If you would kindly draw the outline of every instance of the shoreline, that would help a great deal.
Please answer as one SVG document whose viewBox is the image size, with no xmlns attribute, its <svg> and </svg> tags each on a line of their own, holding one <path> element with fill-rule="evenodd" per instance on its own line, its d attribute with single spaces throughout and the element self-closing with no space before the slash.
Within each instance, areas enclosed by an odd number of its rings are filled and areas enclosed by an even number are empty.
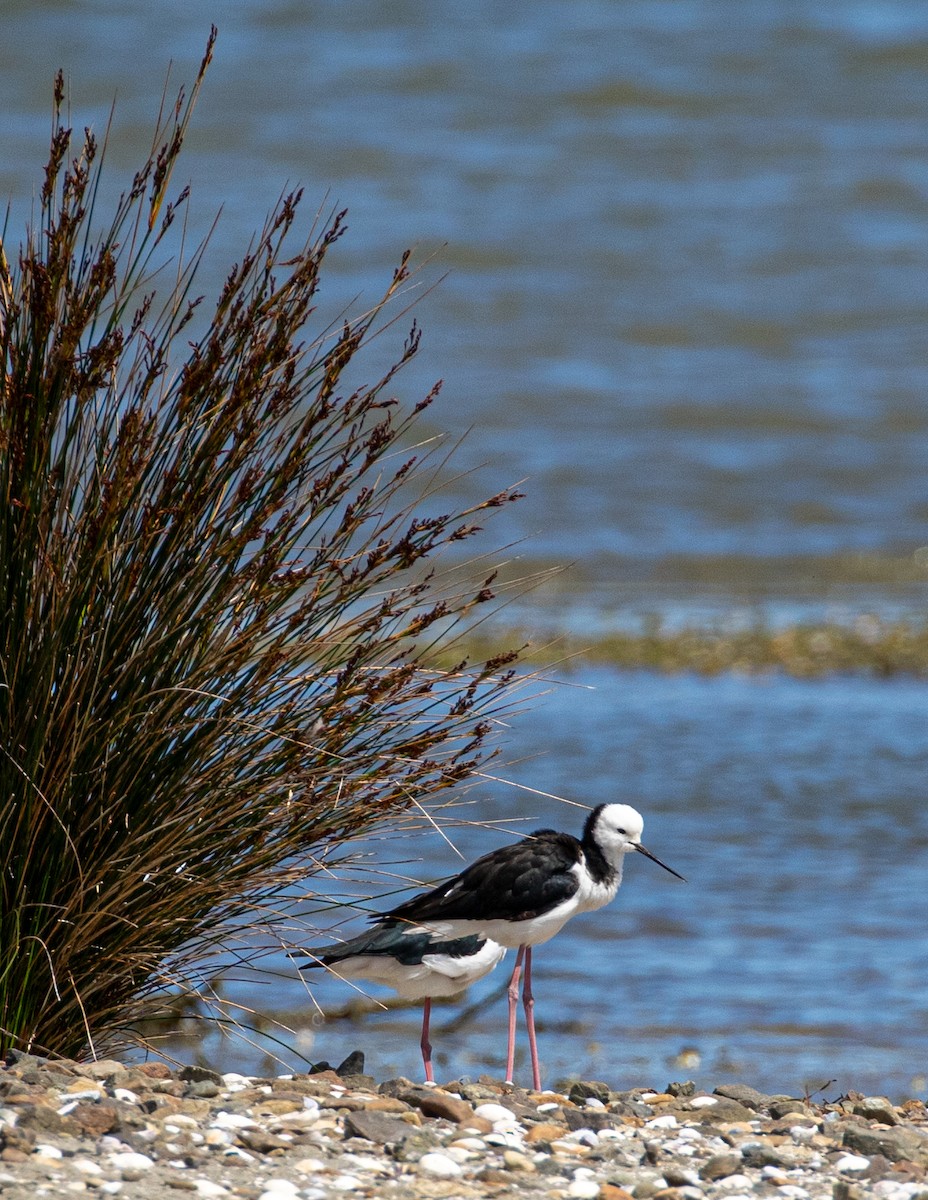
<svg viewBox="0 0 928 1200">
<path fill-rule="evenodd" d="M 363 1074 L 320 1073 L 262 1079 L 154 1062 L 129 1067 L 112 1059 L 81 1064 L 12 1053 L 0 1071 L 0 1195 L 9 1200 L 90 1193 L 151 1199 L 177 1192 L 252 1200 L 323 1200 L 336 1196 L 484 1198 L 512 1194 L 563 1200 L 684 1200 L 776 1196 L 789 1200 L 853 1200 L 874 1194 L 885 1200 L 928 1200 L 928 1108 L 918 1099 L 894 1106 L 886 1098 L 852 1094 L 819 1105 L 805 1098 L 766 1095 L 745 1084 L 723 1085 L 708 1094 L 683 1081 L 663 1091 L 642 1087 L 619 1093 L 598 1081 L 575 1082 L 568 1093 L 535 1093 L 488 1078 L 429 1087 L 401 1078 L 380 1083 Z"/>
</svg>

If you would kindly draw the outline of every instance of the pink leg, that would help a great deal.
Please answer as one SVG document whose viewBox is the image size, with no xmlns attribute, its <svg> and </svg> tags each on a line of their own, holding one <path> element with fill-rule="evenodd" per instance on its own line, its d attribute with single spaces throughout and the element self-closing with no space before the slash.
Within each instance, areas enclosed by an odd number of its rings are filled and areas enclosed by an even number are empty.
<svg viewBox="0 0 928 1200">
<path fill-rule="evenodd" d="M 427 1082 L 434 1082 L 431 1061 L 431 1055 L 432 1047 L 429 1040 L 429 1031 L 431 1000 L 427 997 L 424 1002 L 423 1009 L 423 1022 L 421 1039 L 420 1043 L 425 1071 L 425 1078 Z"/>
<path fill-rule="evenodd" d="M 509 1021 L 508 1036 L 506 1082 L 513 1083 L 517 1006 L 522 963 L 526 948 L 522 945 L 518 952 L 514 969 L 510 981 L 508 990 L 509 1004 Z"/>
<path fill-rule="evenodd" d="M 531 977 L 532 947 L 527 947 L 525 953 L 525 968 L 523 986 L 523 1003 L 525 1011 L 533 1077 L 533 1086 L 536 1091 L 541 1091 L 541 1081 L 534 1020 L 534 999 L 532 991 Z"/>
</svg>

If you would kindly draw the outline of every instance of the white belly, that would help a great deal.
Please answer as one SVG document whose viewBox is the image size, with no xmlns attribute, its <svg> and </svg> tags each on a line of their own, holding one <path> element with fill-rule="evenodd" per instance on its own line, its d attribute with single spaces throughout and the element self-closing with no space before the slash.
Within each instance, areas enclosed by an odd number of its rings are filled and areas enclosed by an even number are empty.
<svg viewBox="0 0 928 1200">
<path fill-rule="evenodd" d="M 365 980 L 392 988 L 402 997 L 409 1000 L 419 1000 L 429 997 L 446 997 L 456 995 L 487 974 L 502 960 L 506 952 L 503 946 L 487 941 L 478 954 L 462 958 L 439 954 L 426 954 L 420 964 L 404 965 L 387 955 L 358 955 L 327 967 L 336 977 L 351 980 Z"/>
<path fill-rule="evenodd" d="M 443 938 L 454 938 L 475 935 L 491 939 L 500 945 L 509 948 L 539 945 L 554 937 L 574 915 L 601 908 L 614 898 L 621 881 L 620 871 L 608 884 L 597 883 L 590 878 L 582 862 L 571 869 L 579 878 L 580 886 L 572 897 L 545 913 L 531 919 L 520 921 L 485 919 L 481 921 L 443 920 L 419 924 L 413 928 L 426 930 Z"/>
</svg>

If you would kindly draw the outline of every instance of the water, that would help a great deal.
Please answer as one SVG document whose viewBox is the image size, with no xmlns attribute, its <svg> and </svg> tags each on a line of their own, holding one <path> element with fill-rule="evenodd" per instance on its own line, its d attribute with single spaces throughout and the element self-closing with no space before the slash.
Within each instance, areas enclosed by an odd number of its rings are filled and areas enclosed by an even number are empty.
<svg viewBox="0 0 928 1200">
<path fill-rule="evenodd" d="M 851 1088 L 894 1096 L 925 1094 L 928 950 L 923 929 L 924 862 L 928 846 L 928 807 L 924 802 L 924 770 L 928 748 L 928 692 L 915 682 L 705 679 L 584 671 L 535 705 L 506 740 L 511 762 L 497 771 L 530 787 L 589 803 L 629 801 L 646 814 L 645 844 L 689 879 L 685 885 L 635 856 L 614 905 L 576 919 L 535 954 L 535 987 L 542 1059 L 547 1080 L 578 1074 L 628 1086 L 690 1077 L 707 1086 L 739 1077 L 768 1090 L 798 1094 L 834 1079 L 829 1096 Z M 228 993 L 273 1013 L 299 1032 L 288 1043 L 335 1062 L 359 1045 L 376 1075 L 419 1075 L 417 1012 L 314 1025 L 311 1002 L 280 955 L 267 961 L 281 976 Z M 440 1078 L 503 1069 L 506 1002 L 496 995 L 463 1029 L 441 1034 L 461 1006 L 437 1009 L 434 1038 Z M 583 816 L 577 809 L 488 782 L 477 789 L 469 819 L 500 821 L 505 829 L 526 831 L 544 825 L 579 831 Z M 409 877 L 431 880 L 461 867 L 439 834 L 420 831 L 414 839 L 373 845 L 378 861 Z M 468 860 L 507 839 L 499 829 L 465 827 L 446 830 Z M 326 978 L 312 987 L 316 1001 L 337 1009 L 354 996 L 347 986 Z M 208 1059 L 241 1064 L 242 1046 L 211 1042 L 204 1048 Z M 471 991 L 469 1002 L 490 997 L 506 976 L 506 965 Z M 253 1069 L 273 1069 L 273 1061 L 246 1054 Z M 362 918 L 339 929 L 342 935 L 364 927 Z"/>
<path fill-rule="evenodd" d="M 919 0 L 730 3 L 725 0 L 546 0 L 527 6 L 252 0 L 222 6 L 219 48 L 190 135 L 185 169 L 194 186 L 193 237 L 224 207 L 200 281 L 213 291 L 284 185 L 305 184 L 308 211 L 347 204 L 351 231 L 334 251 L 321 302 L 325 313 L 378 294 L 407 244 L 426 260 L 421 287 L 451 272 L 420 304 L 425 350 L 400 383 L 410 401 L 443 375 L 443 397 L 426 430 L 470 431 L 458 463 L 483 469 L 449 484 L 451 496 L 470 501 L 525 477 L 528 500 L 501 511 L 486 545 L 520 539 L 525 564 L 573 561 L 552 599 L 528 599 L 522 620 L 555 612 L 573 633 L 626 621 L 631 607 L 666 607 L 675 622 L 745 603 L 777 621 L 826 610 L 896 612 L 925 606 L 928 398 L 928 8 Z M 505 751 L 520 782 L 589 801 L 626 798 L 646 812 L 648 842 L 692 880 L 685 888 L 636 861 L 615 907 L 578 922 L 537 955 L 542 1053 L 550 1076 L 570 1069 L 626 1083 L 737 1075 L 780 1090 L 826 1081 L 901 1096 L 925 1069 L 927 953 L 919 919 L 928 829 L 923 794 L 926 758 L 925 692 L 916 684 L 669 679 L 582 674 L 514 723 Z M 9 242 L 24 222 L 41 177 L 54 69 L 65 67 L 76 125 L 102 123 L 119 93 L 110 153 L 115 185 L 124 183 L 146 147 L 169 58 L 177 81 L 192 78 L 207 31 L 198 6 L 130 0 L 8 0 L 0 17 L 0 195 L 13 197 Z M 408 1020 L 378 1017 L 358 1028 L 328 1025 L 311 1050 L 332 1059 L 361 1041 L 378 1071 L 416 1072 L 415 1038 Z M 499 1067 L 504 1015 L 498 1002 L 446 1043 L 448 1072 Z M 486 786 L 481 812 L 576 826 L 576 811 Z M 245 989 L 257 1007 L 308 1012 L 296 983 Z M 432 877 L 456 865 L 436 837 L 418 873 Z M 207 1048 L 229 1067 L 262 1061 L 240 1045 Z M 455 836 L 469 857 L 503 836 L 477 830 Z M 687 1045 L 699 1051 L 700 1067 L 667 1065 Z"/>
</svg>

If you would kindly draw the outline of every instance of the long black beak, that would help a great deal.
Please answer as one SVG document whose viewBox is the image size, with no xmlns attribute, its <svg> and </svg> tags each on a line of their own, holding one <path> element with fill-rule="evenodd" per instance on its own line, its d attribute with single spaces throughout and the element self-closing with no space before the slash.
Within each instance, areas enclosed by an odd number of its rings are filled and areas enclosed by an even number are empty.
<svg viewBox="0 0 928 1200">
<path fill-rule="evenodd" d="M 665 870 L 679 879 L 686 882 L 686 878 L 664 863 L 642 845 L 636 843 L 634 849 L 649 859 L 654 862 Z"/>
</svg>

